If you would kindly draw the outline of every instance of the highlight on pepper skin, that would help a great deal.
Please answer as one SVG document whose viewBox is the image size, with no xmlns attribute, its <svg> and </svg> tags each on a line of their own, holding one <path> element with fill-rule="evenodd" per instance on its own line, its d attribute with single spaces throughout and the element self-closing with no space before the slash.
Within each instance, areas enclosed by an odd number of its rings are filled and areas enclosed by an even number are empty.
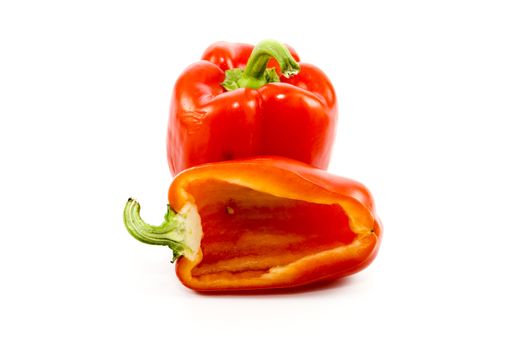
<svg viewBox="0 0 525 350">
<path fill-rule="evenodd" d="M 192 289 L 202 291 L 246 290 L 293 287 L 346 276 L 362 270 L 374 259 L 380 243 L 381 225 L 376 215 L 371 195 L 363 185 L 354 181 L 336 176 L 302 163 L 284 158 L 265 157 L 245 160 L 207 164 L 188 169 L 177 176 L 170 187 L 169 204 L 164 223 L 159 226 L 147 225 L 140 217 L 140 207 L 136 201 L 130 199 L 126 205 L 124 216 L 127 229 L 136 239 L 149 244 L 166 245 L 172 249 L 174 258 L 177 262 L 176 273 L 183 284 Z"/>
</svg>

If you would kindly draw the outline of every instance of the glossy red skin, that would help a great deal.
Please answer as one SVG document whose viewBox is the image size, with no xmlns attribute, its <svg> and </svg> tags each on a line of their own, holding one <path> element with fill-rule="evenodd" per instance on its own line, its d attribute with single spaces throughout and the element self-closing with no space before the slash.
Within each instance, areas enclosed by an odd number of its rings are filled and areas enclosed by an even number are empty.
<svg viewBox="0 0 525 350">
<path fill-rule="evenodd" d="M 281 77 L 281 83 L 269 83 L 258 89 L 241 88 L 227 92 L 221 85 L 225 77 L 225 70 L 245 67 L 254 45 L 219 42 L 212 45 L 203 53 L 202 60 L 191 65 L 181 74 L 174 87 L 169 120 L 167 141 L 168 161 L 171 173 L 175 175 L 186 168 L 205 163 L 237 159 L 261 155 L 275 155 L 295 159 L 325 170 L 329 162 L 334 137 L 337 115 L 337 105 L 335 92 L 329 79 L 320 69 L 310 64 L 300 63 L 300 73 L 289 78 Z M 279 68 L 272 58 L 267 66 Z M 289 48 L 297 62 L 299 57 L 293 49 Z"/>
</svg>

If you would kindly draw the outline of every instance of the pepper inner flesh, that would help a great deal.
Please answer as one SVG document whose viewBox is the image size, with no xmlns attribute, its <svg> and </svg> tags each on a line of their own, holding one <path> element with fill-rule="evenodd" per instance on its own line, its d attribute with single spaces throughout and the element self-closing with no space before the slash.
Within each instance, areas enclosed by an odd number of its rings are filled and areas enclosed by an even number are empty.
<svg viewBox="0 0 525 350">
<path fill-rule="evenodd" d="M 201 218 L 203 233 L 201 248 L 203 255 L 201 262 L 192 269 L 192 277 L 202 279 L 222 277 L 229 278 L 242 278 L 257 277 L 267 272 L 274 267 L 286 265 L 305 256 L 349 244 L 357 236 L 350 229 L 348 217 L 339 204 L 320 204 L 274 196 L 245 187 L 216 180 L 205 180 L 191 183 L 187 190 L 193 196 Z"/>
</svg>

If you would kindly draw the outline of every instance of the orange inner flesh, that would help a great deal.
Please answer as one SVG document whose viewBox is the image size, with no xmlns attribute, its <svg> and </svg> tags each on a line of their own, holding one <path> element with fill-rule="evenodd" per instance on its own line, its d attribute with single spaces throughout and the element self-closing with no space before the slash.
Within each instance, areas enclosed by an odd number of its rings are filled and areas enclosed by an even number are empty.
<svg viewBox="0 0 525 350">
<path fill-rule="evenodd" d="M 348 216 L 338 204 L 319 204 L 279 197 L 253 190 L 249 188 L 216 180 L 205 180 L 192 183 L 187 189 L 193 196 L 201 218 L 203 233 L 201 248 L 203 255 L 202 261 L 192 270 L 192 277 L 202 279 L 222 277 L 237 278 L 257 277 L 267 272 L 273 267 L 286 265 L 305 256 L 351 243 L 356 235 L 350 229 Z"/>
</svg>

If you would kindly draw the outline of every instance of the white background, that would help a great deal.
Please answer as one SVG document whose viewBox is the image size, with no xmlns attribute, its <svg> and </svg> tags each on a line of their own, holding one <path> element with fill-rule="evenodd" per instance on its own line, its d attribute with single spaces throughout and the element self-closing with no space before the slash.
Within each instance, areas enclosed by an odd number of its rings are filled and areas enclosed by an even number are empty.
<svg viewBox="0 0 525 350">
<path fill-rule="evenodd" d="M 525 347 L 524 224 L 525 13 L 522 1 L 324 1 L 196 2 L 111 2 L 3 1 L 0 6 L 0 233 L 0 349 L 42 348 L 84 349 L 107 348 L 175 349 L 195 347 L 238 349 L 325 348 L 383 348 L 426 349 L 479 348 L 517 349 Z M 183 287 L 175 277 L 168 248 L 143 245 L 131 238 L 122 224 L 122 209 L 129 195 L 141 199 L 144 219 L 153 223 L 162 221 L 170 178 L 165 152 L 166 129 L 172 85 L 183 69 L 198 59 L 207 45 L 219 40 L 254 43 L 271 37 L 295 46 L 303 61 L 316 64 L 330 76 L 338 94 L 340 110 L 338 130 L 330 171 L 364 182 L 373 193 L 385 228 L 383 244 L 375 262 L 361 273 L 332 284 L 291 294 L 202 296 Z"/>
</svg>

